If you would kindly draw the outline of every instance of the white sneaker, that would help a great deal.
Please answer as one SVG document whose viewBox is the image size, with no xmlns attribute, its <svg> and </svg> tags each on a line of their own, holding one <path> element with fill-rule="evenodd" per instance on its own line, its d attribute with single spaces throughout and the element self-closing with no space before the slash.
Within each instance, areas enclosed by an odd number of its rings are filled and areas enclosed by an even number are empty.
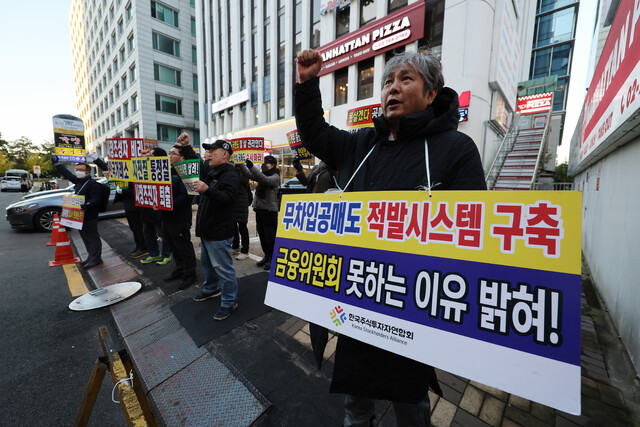
<svg viewBox="0 0 640 427">
<path fill-rule="evenodd" d="M 239 260 L 243 260 L 247 258 L 248 258 L 249 255 L 244 253 L 241 253 L 234 259 Z"/>
</svg>

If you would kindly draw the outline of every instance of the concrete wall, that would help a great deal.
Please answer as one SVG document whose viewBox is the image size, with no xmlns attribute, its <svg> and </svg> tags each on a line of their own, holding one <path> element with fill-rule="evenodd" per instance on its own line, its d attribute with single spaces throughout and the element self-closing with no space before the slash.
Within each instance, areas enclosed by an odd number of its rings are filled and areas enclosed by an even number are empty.
<svg viewBox="0 0 640 427">
<path fill-rule="evenodd" d="M 638 218 L 640 218 L 640 167 L 640 137 L 618 149 L 575 176 L 576 187 L 583 192 L 583 220 L 582 249 L 597 288 L 602 297 L 615 324 L 637 372 L 640 372 L 640 226 Z"/>
</svg>

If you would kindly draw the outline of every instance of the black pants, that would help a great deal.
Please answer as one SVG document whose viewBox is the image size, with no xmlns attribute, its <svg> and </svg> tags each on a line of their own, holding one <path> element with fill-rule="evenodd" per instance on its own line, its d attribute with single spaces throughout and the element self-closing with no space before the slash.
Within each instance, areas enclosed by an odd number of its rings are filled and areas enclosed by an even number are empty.
<svg viewBox="0 0 640 427">
<path fill-rule="evenodd" d="M 232 249 L 238 249 L 242 244 L 241 253 L 248 254 L 249 250 L 249 234 L 246 222 L 242 223 L 243 222 L 237 222 L 236 224 L 234 237 L 232 247 Z"/>
<path fill-rule="evenodd" d="M 92 220 L 84 219 L 83 226 L 80 231 L 80 235 L 83 241 L 88 254 L 86 261 L 91 262 L 97 262 L 101 261 L 101 253 L 102 245 L 99 233 L 98 232 L 98 219 L 90 219 Z"/>
<path fill-rule="evenodd" d="M 144 250 L 148 249 L 144 238 L 143 231 L 142 219 L 141 218 L 140 209 L 134 208 L 136 209 L 125 209 L 125 213 L 128 223 L 130 229 L 133 235 L 136 249 Z"/>
<path fill-rule="evenodd" d="M 274 212 L 262 210 L 256 210 L 256 225 L 262 249 L 266 257 L 270 259 L 272 258 L 277 227 L 277 222 L 278 212 Z"/>
<path fill-rule="evenodd" d="M 194 249 L 191 240 L 191 223 L 172 223 L 162 222 L 163 246 L 165 241 L 172 250 L 176 266 L 174 271 L 180 272 L 185 276 L 195 276 L 196 272 L 196 259 Z"/>
</svg>

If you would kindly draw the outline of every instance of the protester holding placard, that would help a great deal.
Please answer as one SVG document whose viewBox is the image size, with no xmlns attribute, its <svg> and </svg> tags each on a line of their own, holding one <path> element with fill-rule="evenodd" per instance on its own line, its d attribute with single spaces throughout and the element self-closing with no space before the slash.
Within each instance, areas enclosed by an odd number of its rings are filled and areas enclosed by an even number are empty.
<svg viewBox="0 0 640 427">
<path fill-rule="evenodd" d="M 165 277 L 164 281 L 183 279 L 177 288 L 185 289 L 195 283 L 196 277 L 196 261 L 194 249 L 191 240 L 192 211 L 191 207 L 193 196 L 189 195 L 176 169 L 172 166 L 171 171 L 173 206 L 173 211 L 160 211 L 160 218 L 162 222 L 162 231 L 163 237 L 172 249 L 175 267 L 169 276 Z M 173 146 L 169 152 L 171 165 L 185 160 L 183 153 L 187 150 Z"/>
<path fill-rule="evenodd" d="M 277 166 L 277 159 L 271 155 L 264 156 L 264 161 L 261 172 L 250 160 L 246 159 L 246 167 L 242 171 L 252 179 L 258 182 L 253 203 L 253 207 L 256 217 L 256 225 L 264 255 L 263 259 L 258 262 L 256 266 L 264 266 L 264 270 L 270 270 L 277 227 L 277 219 L 279 207 L 279 203 L 277 195 L 277 190 L 280 183 L 280 172 Z"/>
<path fill-rule="evenodd" d="M 84 216 L 82 227 L 80 233 L 88 254 L 86 260 L 81 265 L 87 270 L 103 263 L 101 256 L 101 251 L 102 247 L 101 240 L 98 230 L 98 207 L 100 203 L 102 192 L 97 182 L 92 178 L 90 173 L 91 169 L 87 163 L 77 163 L 75 167 L 75 174 L 73 174 L 62 165 L 59 161 L 58 156 L 52 156 L 52 163 L 61 174 L 71 182 L 75 184 L 74 189 L 74 194 L 85 196 L 85 201 L 83 206 Z"/>
<path fill-rule="evenodd" d="M 235 220 L 236 224 L 232 249 L 232 255 L 237 260 L 243 260 L 248 257 L 249 249 L 249 233 L 247 225 L 248 223 L 248 208 L 251 203 L 253 196 L 249 184 L 249 179 L 242 171 L 243 165 L 236 163 L 235 168 L 239 181 L 238 199 L 236 203 L 235 214 Z"/>
<path fill-rule="evenodd" d="M 382 81 L 381 101 L 383 116 L 374 119 L 374 128 L 367 128 L 351 133 L 330 126 L 324 121 L 318 74 L 322 66 L 322 57 L 317 50 L 305 50 L 297 56 L 299 82 L 295 88 L 295 113 L 297 125 L 304 146 L 338 172 L 339 186 L 349 191 L 406 190 L 485 190 L 484 172 L 477 148 L 472 139 L 456 130 L 459 118 L 457 95 L 452 89 L 445 87 L 439 60 L 434 55 L 409 52 L 397 54 L 387 62 Z M 429 425 L 429 387 L 439 391 L 434 369 L 430 366 L 347 337 L 340 334 L 337 346 L 331 392 L 346 393 L 344 426 L 367 425 L 374 413 L 374 399 L 385 399 L 393 402 L 399 425 Z"/>
<path fill-rule="evenodd" d="M 235 268 L 231 254 L 231 247 L 234 233 L 235 223 L 234 215 L 238 189 L 238 177 L 229 159 L 233 152 L 230 142 L 223 140 L 218 140 L 211 144 L 203 143 L 202 147 L 210 153 L 209 168 L 202 168 L 201 180 L 193 181 L 193 187 L 200 195 L 200 199 L 196 219 L 196 236 L 201 237 L 201 261 L 205 276 L 202 292 L 193 299 L 197 302 L 221 296 L 221 306 L 214 316 L 214 320 L 223 320 L 229 317 L 238 306 L 237 299 L 238 288 Z"/>
</svg>

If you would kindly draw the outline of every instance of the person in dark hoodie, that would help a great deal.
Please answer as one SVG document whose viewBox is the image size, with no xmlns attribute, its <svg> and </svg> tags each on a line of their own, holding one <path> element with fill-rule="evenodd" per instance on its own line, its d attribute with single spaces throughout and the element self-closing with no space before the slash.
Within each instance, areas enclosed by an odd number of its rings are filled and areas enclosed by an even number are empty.
<svg viewBox="0 0 640 427">
<path fill-rule="evenodd" d="M 444 85 L 440 61 L 433 55 L 414 52 L 404 52 L 396 55 L 387 62 L 382 80 L 381 101 L 383 116 L 374 119 L 374 128 L 365 128 L 353 134 L 331 126 L 324 121 L 318 75 L 322 65 L 322 57 L 318 51 L 306 50 L 297 55 L 298 82 L 295 87 L 295 112 L 297 127 L 304 146 L 338 173 L 338 185 L 346 191 L 429 190 L 486 190 L 484 174 L 479 153 L 473 140 L 457 130 L 459 116 L 457 93 Z M 331 392 L 346 394 L 344 426 L 367 425 L 373 417 L 375 398 L 393 401 L 398 425 L 430 426 L 429 388 L 441 393 L 433 367 L 341 335 L 337 344 Z"/>
<path fill-rule="evenodd" d="M 169 276 L 165 277 L 164 281 L 182 280 L 178 287 L 184 290 L 196 282 L 196 259 L 191 237 L 192 213 L 192 202 L 193 196 L 189 195 L 178 173 L 173 166 L 177 162 L 182 161 L 191 153 L 185 147 L 178 145 L 171 148 L 169 155 L 171 166 L 171 174 L 173 205 L 173 211 L 160 211 L 160 217 L 162 224 L 162 233 L 172 251 L 175 263 L 175 267 Z"/>
</svg>

